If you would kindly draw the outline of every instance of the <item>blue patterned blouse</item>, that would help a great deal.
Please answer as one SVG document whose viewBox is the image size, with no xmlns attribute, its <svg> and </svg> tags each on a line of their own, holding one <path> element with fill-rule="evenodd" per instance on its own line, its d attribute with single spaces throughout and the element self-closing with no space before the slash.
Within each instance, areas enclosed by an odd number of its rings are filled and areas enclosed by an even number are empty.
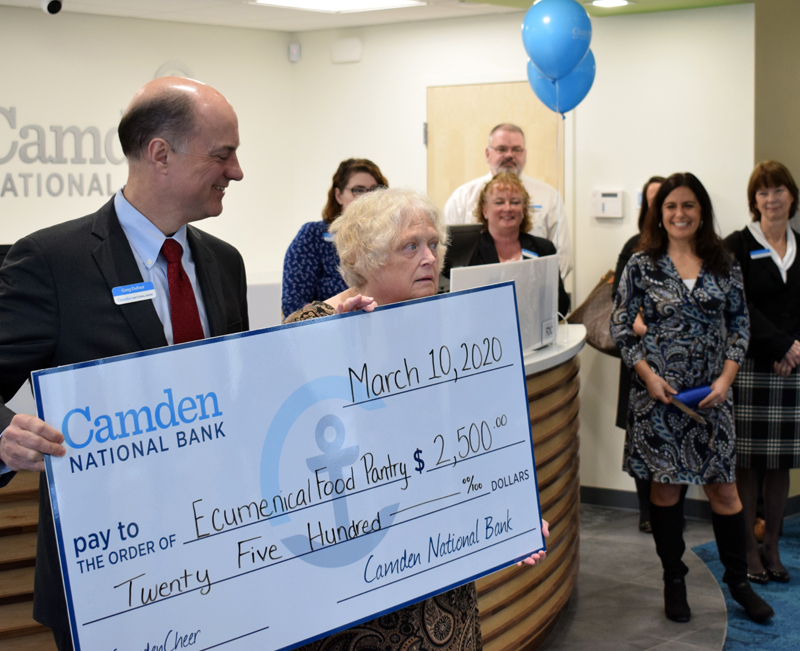
<svg viewBox="0 0 800 651">
<path fill-rule="evenodd" d="M 285 317 L 313 301 L 321 301 L 344 291 L 347 287 L 338 270 L 339 260 L 334 244 L 330 239 L 327 222 L 321 220 L 304 224 L 288 248 L 284 262 L 282 288 L 282 310 Z"/>
<path fill-rule="evenodd" d="M 749 337 L 749 319 L 743 292 L 742 274 L 738 263 L 734 262 L 728 277 L 720 277 L 702 268 L 692 291 L 687 288 L 667 254 L 654 262 L 648 254 L 640 252 L 633 256 L 625 268 L 615 297 L 611 323 L 611 334 L 621 352 L 623 360 L 631 369 L 639 360 L 646 359 L 655 372 L 680 391 L 713 381 L 720 375 L 725 360 L 730 359 L 741 364 L 747 349 Z M 633 331 L 633 323 L 641 306 L 648 331 L 641 340 Z"/>
</svg>

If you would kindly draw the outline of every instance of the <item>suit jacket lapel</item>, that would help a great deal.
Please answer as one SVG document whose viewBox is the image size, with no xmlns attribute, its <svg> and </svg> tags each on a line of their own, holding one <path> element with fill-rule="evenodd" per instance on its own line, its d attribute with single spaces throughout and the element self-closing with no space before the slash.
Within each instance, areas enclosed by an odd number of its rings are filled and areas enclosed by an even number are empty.
<svg viewBox="0 0 800 651">
<path fill-rule="evenodd" d="M 484 264 L 491 264 L 500 262 L 495 243 L 492 237 L 488 230 L 483 232 L 482 231 L 478 244 L 483 261 Z"/>
<path fill-rule="evenodd" d="M 202 295 L 209 326 L 210 336 L 218 336 L 226 334 L 226 318 L 224 310 L 225 301 L 218 263 L 215 256 L 202 240 L 202 232 L 189 225 L 187 229 L 187 236 L 195 264 L 195 268 L 198 282 Z"/>
<path fill-rule="evenodd" d="M 771 257 L 754 260 L 751 259 L 751 266 L 754 264 L 761 273 L 766 273 L 772 276 L 774 281 L 777 281 L 781 286 L 784 282 L 779 269 Z M 747 227 L 745 231 L 748 244 L 749 245 L 747 254 L 749 255 L 754 251 L 764 249 L 764 246 L 756 240 L 756 239 Z"/>
<path fill-rule="evenodd" d="M 119 223 L 113 204 L 113 197 L 96 215 L 92 233 L 103 241 L 91 252 L 108 285 L 109 297 L 112 288 L 142 281 L 142 277 L 127 238 Z M 144 350 L 166 346 L 167 342 L 162 324 L 151 300 L 145 300 L 117 306 L 128 322 Z"/>
</svg>

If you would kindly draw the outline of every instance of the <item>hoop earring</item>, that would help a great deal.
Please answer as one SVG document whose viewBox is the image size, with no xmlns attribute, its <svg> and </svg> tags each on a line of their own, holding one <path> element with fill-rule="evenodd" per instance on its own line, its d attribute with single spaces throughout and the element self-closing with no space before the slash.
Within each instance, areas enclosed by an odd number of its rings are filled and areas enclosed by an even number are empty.
<svg viewBox="0 0 800 651">
<path fill-rule="evenodd" d="M 664 230 L 663 220 L 659 222 L 659 228 L 662 230 Z"/>
<path fill-rule="evenodd" d="M 704 223 L 704 221 L 705 220 L 701 219 L 699 225 L 698 229 L 699 228 L 702 228 Z"/>
</svg>

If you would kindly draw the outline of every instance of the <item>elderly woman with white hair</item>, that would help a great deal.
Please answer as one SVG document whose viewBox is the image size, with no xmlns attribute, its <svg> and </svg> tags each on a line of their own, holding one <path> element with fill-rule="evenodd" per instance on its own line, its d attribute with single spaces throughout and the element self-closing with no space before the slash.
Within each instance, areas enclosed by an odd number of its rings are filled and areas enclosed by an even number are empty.
<svg viewBox="0 0 800 651">
<path fill-rule="evenodd" d="M 381 189 L 356 199 L 330 227 L 340 260 L 340 272 L 350 288 L 324 301 L 312 303 L 288 316 L 287 323 L 362 309 L 370 311 L 376 306 L 435 295 L 438 284 L 438 273 L 446 252 L 446 227 L 440 212 L 427 197 L 415 191 L 402 189 Z M 301 647 L 299 651 L 325 651 L 339 649 L 358 651 L 372 649 L 412 649 L 416 651 L 480 651 L 482 647 L 476 589 L 473 582 L 462 586 Z M 531 566 L 545 557 L 545 552 L 537 552 L 523 562 Z M 543 522 L 543 534 L 549 536 L 547 523 Z"/>
<path fill-rule="evenodd" d="M 286 323 L 360 309 L 371 310 L 374 305 L 382 305 L 434 295 L 438 285 L 438 272 L 446 250 L 446 227 L 440 213 L 427 197 L 410 189 L 386 189 L 375 191 L 352 202 L 345 211 L 330 227 L 340 260 L 340 271 L 349 289 L 323 301 L 314 302 L 288 316 Z"/>
</svg>

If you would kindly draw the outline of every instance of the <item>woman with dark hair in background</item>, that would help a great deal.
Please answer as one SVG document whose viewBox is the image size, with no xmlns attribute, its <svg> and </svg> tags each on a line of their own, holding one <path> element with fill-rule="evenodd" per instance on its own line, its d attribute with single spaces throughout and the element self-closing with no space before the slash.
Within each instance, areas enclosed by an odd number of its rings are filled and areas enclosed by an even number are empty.
<svg viewBox="0 0 800 651">
<path fill-rule="evenodd" d="M 791 578 L 780 560 L 778 541 L 789 489 L 789 469 L 800 467 L 800 436 L 797 429 L 800 418 L 800 373 L 796 370 L 800 359 L 800 265 L 795 262 L 798 235 L 789 225 L 789 219 L 796 213 L 798 205 L 798 189 L 788 169 L 777 161 L 767 161 L 758 164 L 752 172 L 748 185 L 748 199 L 753 221 L 742 230 L 729 235 L 726 242 L 742 268 L 751 326 L 750 346 L 733 386 L 737 437 L 737 486 L 744 508 L 747 525 L 747 543 L 748 574 L 751 581 L 764 584 L 769 581 L 788 582 Z M 765 528 L 760 554 L 753 527 L 755 521 L 758 483 L 762 473 Z"/>
<path fill-rule="evenodd" d="M 622 272 L 639 244 L 641 234 L 649 207 L 665 178 L 661 176 L 652 176 L 643 186 L 641 196 L 641 202 L 638 220 L 638 233 L 627 241 L 619 255 L 615 271 L 612 292 L 612 296 L 616 294 Z M 620 371 L 616 422 L 616 426 L 626 431 L 626 424 L 628 412 L 628 400 L 631 383 L 631 372 L 625 364 L 620 362 Z M 645 533 L 651 533 L 650 516 L 650 480 L 634 478 L 639 506 L 639 530 Z M 634 328 L 635 332 L 641 336 L 646 328 L 641 318 L 637 318 Z"/>
<path fill-rule="evenodd" d="M 735 485 L 735 438 L 730 387 L 747 350 L 750 331 L 740 268 L 715 232 L 710 197 L 698 179 L 690 173 L 672 174 L 658 190 L 642 234 L 641 251 L 634 254 L 625 268 L 615 297 L 610 330 L 626 365 L 635 372 L 629 397 L 628 436 L 623 467 L 634 477 L 651 480 L 651 525 L 657 553 L 662 561 L 666 617 L 677 622 L 688 622 L 691 615 L 686 594 L 682 515 L 679 503 L 681 484 L 701 484 L 712 507 L 712 524 L 726 583 L 733 598 L 743 606 L 749 618 L 761 624 L 773 616 L 773 610 L 752 589 L 747 574 L 745 519 Z M 670 404 L 678 392 L 708 385 L 710 393 L 699 403 L 697 420 Z M 639 338 L 632 327 L 640 311 L 648 330 Z"/>
<path fill-rule="evenodd" d="M 367 159 L 351 159 L 341 162 L 333 177 L 326 204 L 322 212 L 322 220 L 304 224 L 288 248 L 284 262 L 282 289 L 282 313 L 288 315 L 314 301 L 320 301 L 344 291 L 347 287 L 339 272 L 339 259 L 328 231 L 329 227 L 355 198 L 380 187 L 388 187 L 388 182 L 376 164 Z"/>
</svg>

